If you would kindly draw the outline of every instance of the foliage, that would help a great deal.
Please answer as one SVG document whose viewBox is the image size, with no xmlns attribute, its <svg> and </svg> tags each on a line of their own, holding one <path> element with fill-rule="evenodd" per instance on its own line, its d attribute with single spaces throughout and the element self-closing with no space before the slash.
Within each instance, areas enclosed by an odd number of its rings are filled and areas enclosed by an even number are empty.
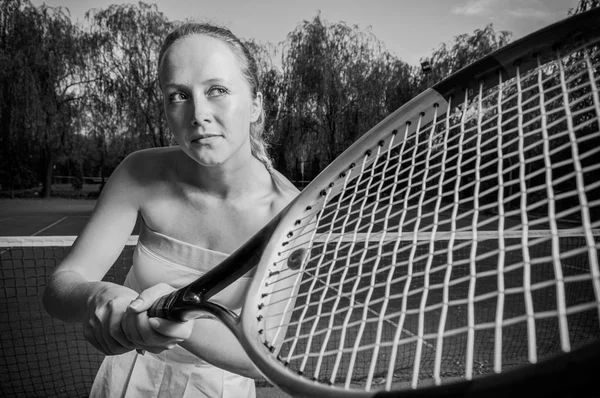
<svg viewBox="0 0 600 398">
<path fill-rule="evenodd" d="M 74 25 L 65 8 L 35 7 L 27 0 L 7 0 L 0 3 L 0 115 L 0 184 L 11 189 L 25 188 L 42 183 L 48 195 L 52 173 L 107 177 L 127 154 L 137 149 L 172 145 L 172 137 L 166 125 L 157 73 L 157 57 L 162 40 L 176 23 L 168 20 L 156 6 L 143 3 L 118 5 L 88 11 L 84 24 Z M 484 55 L 506 45 L 511 39 L 510 32 L 497 32 L 489 25 L 470 34 L 460 35 L 434 49 L 428 59 L 433 71 L 426 75 L 418 67 L 409 65 L 387 50 L 371 31 L 341 22 L 329 23 L 318 14 L 313 19 L 302 22 L 278 45 L 260 43 L 252 39 L 244 41 L 258 61 L 266 114 L 266 131 L 273 139 L 271 151 L 276 168 L 293 179 L 314 177 L 323 167 L 375 124 L 424 89 Z M 569 14 L 581 12 L 600 4 L 600 0 L 582 0 Z M 302 164 L 303 176 L 298 175 Z"/>
<path fill-rule="evenodd" d="M 157 74 L 158 54 L 161 43 L 170 30 L 172 25 L 156 7 L 141 2 L 137 4 L 112 5 L 105 10 L 91 10 L 86 13 L 89 34 L 90 62 L 88 70 L 90 83 L 86 89 L 86 112 L 83 116 L 82 127 L 96 147 L 94 157 L 97 163 L 98 173 L 103 178 L 109 175 L 119 161 L 132 151 L 143 148 L 170 145 L 171 138 L 166 125 Z"/>
<path fill-rule="evenodd" d="M 8 0 L 0 4 L 0 17 L 2 24 L 0 51 L 3 67 L 0 75 L 2 90 L 0 97 L 0 112 L 3 155 L 1 168 L 3 172 L 2 179 L 9 187 L 14 188 L 30 184 L 32 175 L 37 175 L 37 180 L 42 182 L 44 195 L 48 196 L 52 170 L 55 160 L 64 155 L 68 147 L 77 106 L 80 73 L 85 63 L 79 43 L 81 35 L 77 27 L 73 25 L 67 12 L 63 8 L 34 7 L 26 0 Z"/>
<path fill-rule="evenodd" d="M 575 14 L 581 13 L 596 7 L 600 6 L 600 0 L 580 0 L 577 6 L 573 9 L 569 9 L 568 14 L 569 16 Z"/>
<path fill-rule="evenodd" d="M 169 140 L 165 128 L 161 94 L 158 84 L 157 66 L 159 46 L 172 26 L 155 6 L 139 2 L 137 6 L 132 4 L 112 5 L 106 10 L 91 10 L 86 15 L 91 24 L 91 31 L 98 43 L 93 54 L 93 72 L 96 78 L 94 87 L 90 90 L 97 100 L 103 100 L 97 104 L 100 112 L 114 111 L 118 115 L 122 131 L 132 134 L 132 138 L 143 146 L 168 146 Z"/>
<path fill-rule="evenodd" d="M 279 151 L 286 154 L 285 159 L 278 158 L 278 168 L 290 171 L 286 166 L 295 164 L 294 158 L 300 162 L 309 161 L 326 164 L 397 106 L 406 86 L 402 82 L 411 79 L 410 67 L 386 51 L 382 43 L 369 31 L 362 31 L 356 26 L 349 26 L 342 22 L 329 24 L 318 15 L 311 21 L 305 21 L 289 34 L 283 45 L 283 85 L 278 99 L 280 103 L 278 117 Z M 404 96 L 410 97 L 412 93 Z"/>
<path fill-rule="evenodd" d="M 512 33 L 505 31 L 495 32 L 492 24 L 488 24 L 484 29 L 478 29 L 474 31 L 473 35 L 464 34 L 456 36 L 451 43 L 443 43 L 431 54 L 430 61 L 432 68 L 432 79 L 434 83 L 439 81 L 484 56 L 504 46 L 510 42 L 512 37 Z"/>
</svg>

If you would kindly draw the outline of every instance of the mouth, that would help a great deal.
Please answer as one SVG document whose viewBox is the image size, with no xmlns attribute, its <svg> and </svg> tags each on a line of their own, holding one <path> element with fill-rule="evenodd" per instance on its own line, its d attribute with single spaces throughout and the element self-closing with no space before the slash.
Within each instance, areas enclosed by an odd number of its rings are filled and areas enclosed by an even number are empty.
<svg viewBox="0 0 600 398">
<path fill-rule="evenodd" d="M 193 144 L 208 144 L 213 142 L 220 138 L 220 135 L 208 134 L 194 137 L 189 141 Z"/>
</svg>

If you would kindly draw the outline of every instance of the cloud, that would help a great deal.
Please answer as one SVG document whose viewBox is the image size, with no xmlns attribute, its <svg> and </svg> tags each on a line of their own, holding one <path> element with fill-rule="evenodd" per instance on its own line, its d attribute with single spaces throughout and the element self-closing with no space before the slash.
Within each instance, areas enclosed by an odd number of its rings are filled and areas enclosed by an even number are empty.
<svg viewBox="0 0 600 398">
<path fill-rule="evenodd" d="M 475 16 L 484 17 L 497 17 L 503 14 L 512 18 L 542 20 L 551 20 L 554 16 L 543 2 L 539 0 L 468 0 L 456 5 L 452 8 L 452 14 L 467 16 L 471 17 Z"/>
<path fill-rule="evenodd" d="M 546 10 L 541 9 L 529 8 L 515 8 L 511 9 L 506 9 L 507 13 L 513 17 L 526 19 L 547 20 L 551 20 L 554 18 L 554 14 Z"/>
<path fill-rule="evenodd" d="M 468 16 L 486 16 L 490 14 L 494 10 L 501 0 L 469 0 L 464 3 L 456 5 L 452 9 L 453 14 Z"/>
</svg>

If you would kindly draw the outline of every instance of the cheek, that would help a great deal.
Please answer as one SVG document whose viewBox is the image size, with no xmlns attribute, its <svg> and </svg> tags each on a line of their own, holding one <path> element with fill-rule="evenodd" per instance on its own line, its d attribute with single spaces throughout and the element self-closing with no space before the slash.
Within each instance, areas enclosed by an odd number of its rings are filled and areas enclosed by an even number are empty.
<svg viewBox="0 0 600 398">
<path fill-rule="evenodd" d="M 242 107 L 237 104 L 231 104 L 231 103 L 226 106 L 219 106 L 215 108 L 213 114 L 214 120 L 218 128 L 224 129 L 231 136 L 240 136 L 245 129 L 244 125 L 247 124 L 247 115 L 245 115 Z"/>
<path fill-rule="evenodd" d="M 179 107 L 173 107 L 169 108 L 168 105 L 165 109 L 165 114 L 166 120 L 169 126 L 170 127 L 175 130 L 173 133 L 177 133 L 176 128 L 185 124 L 185 112 L 183 108 Z"/>
<path fill-rule="evenodd" d="M 253 120 L 251 107 L 245 102 L 241 102 L 231 109 L 230 116 L 235 122 L 236 126 L 242 130 L 247 133 L 249 132 L 249 127 Z"/>
</svg>

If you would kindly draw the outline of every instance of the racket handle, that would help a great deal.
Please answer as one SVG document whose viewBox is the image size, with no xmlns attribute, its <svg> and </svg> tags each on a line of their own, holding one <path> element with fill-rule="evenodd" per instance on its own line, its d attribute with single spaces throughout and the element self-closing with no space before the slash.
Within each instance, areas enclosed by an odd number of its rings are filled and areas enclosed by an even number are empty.
<svg viewBox="0 0 600 398">
<path fill-rule="evenodd" d="M 163 296 L 154 302 L 147 312 L 150 318 L 164 318 L 168 319 L 169 306 L 170 300 L 172 294 L 168 294 Z M 137 353 L 143 355 L 147 352 L 140 348 L 136 348 Z"/>
<path fill-rule="evenodd" d="M 148 317 L 158 317 L 166 319 L 170 319 L 169 313 L 170 305 L 173 301 L 175 297 L 177 292 L 173 292 L 171 294 L 163 296 L 154 302 L 151 307 L 147 311 Z M 141 355 L 145 355 L 145 350 L 140 349 L 136 349 L 137 353 Z"/>
<path fill-rule="evenodd" d="M 172 319 L 169 315 L 170 305 L 174 298 L 176 292 L 163 296 L 154 302 L 151 307 L 147 311 L 148 317 L 157 317 L 165 319 Z"/>
</svg>

